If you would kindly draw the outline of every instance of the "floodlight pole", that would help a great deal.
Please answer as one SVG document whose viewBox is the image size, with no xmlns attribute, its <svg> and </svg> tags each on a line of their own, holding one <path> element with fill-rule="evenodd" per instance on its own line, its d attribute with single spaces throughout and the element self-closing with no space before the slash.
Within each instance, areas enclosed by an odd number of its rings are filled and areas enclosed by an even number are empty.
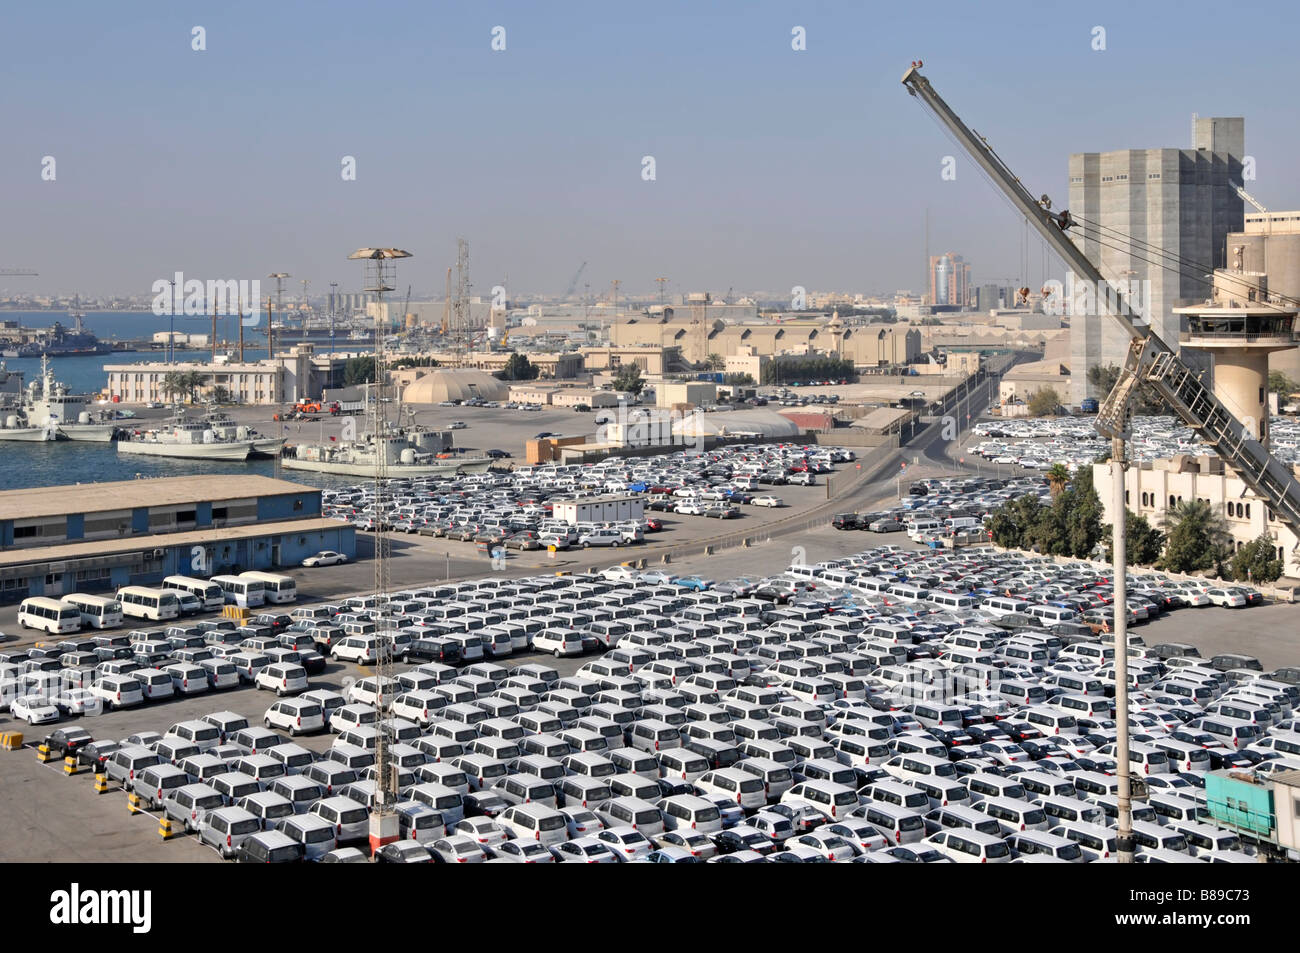
<svg viewBox="0 0 1300 953">
<path fill-rule="evenodd" d="M 1114 615 L 1114 647 L 1115 703 L 1117 730 L 1118 794 L 1117 863 L 1134 863 L 1134 844 L 1132 830 L 1131 784 L 1127 663 L 1127 599 L 1125 468 L 1124 464 L 1125 442 L 1122 434 L 1112 438 L 1111 470 L 1113 483 L 1112 533 L 1113 537 Z"/>
</svg>

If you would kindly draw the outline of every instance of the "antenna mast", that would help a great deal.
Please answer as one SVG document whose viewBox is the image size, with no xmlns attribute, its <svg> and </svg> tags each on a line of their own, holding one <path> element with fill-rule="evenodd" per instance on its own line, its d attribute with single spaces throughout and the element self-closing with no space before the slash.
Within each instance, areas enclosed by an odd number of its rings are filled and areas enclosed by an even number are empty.
<svg viewBox="0 0 1300 953">
<path fill-rule="evenodd" d="M 363 248 L 351 254 L 348 259 L 365 261 L 365 291 L 375 294 L 374 381 L 371 388 L 372 412 L 371 438 L 374 450 L 374 511 L 373 550 L 375 617 L 377 624 L 377 649 L 376 672 L 379 689 L 378 703 L 379 717 L 376 756 L 377 791 L 370 822 L 369 841 L 372 853 L 399 837 L 397 819 L 393 809 L 397 799 L 396 765 L 392 762 L 393 732 L 392 709 L 392 689 L 394 674 L 393 633 L 389 625 L 389 537 L 384 521 L 388 454 L 385 402 L 387 379 L 386 333 L 388 324 L 382 295 L 394 288 L 396 259 L 411 257 L 409 252 L 394 248 Z"/>
</svg>

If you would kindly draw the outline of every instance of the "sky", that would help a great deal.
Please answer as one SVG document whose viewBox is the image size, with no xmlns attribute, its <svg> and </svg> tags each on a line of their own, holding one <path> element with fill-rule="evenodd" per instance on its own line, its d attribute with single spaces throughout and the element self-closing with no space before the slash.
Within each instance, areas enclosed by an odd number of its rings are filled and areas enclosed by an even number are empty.
<svg viewBox="0 0 1300 953">
<path fill-rule="evenodd" d="M 468 240 L 474 293 L 561 293 L 585 260 L 579 292 L 604 293 L 616 277 L 624 294 L 653 296 L 663 275 L 670 293 L 810 290 L 889 291 L 923 284 L 927 208 L 931 253 L 963 253 L 977 281 L 1020 278 L 1022 219 L 898 82 L 913 58 L 961 118 L 986 137 L 1031 191 L 1065 203 L 1070 152 L 1189 145 L 1191 114 L 1245 116 L 1247 152 L 1256 158 L 1257 180 L 1246 187 L 1270 209 L 1300 208 L 1300 126 L 1294 120 L 1294 43 L 1300 10 L 1294 3 L 1016 2 L 581 2 L 456 4 L 439 2 L 75 2 L 6 4 L 0 12 L 0 267 L 35 268 L 39 279 L 0 278 L 0 292 L 144 294 L 161 278 L 240 279 L 288 271 L 290 288 L 360 290 L 361 267 L 346 256 L 360 246 L 398 246 L 415 256 L 399 266 L 398 285 L 439 296 L 460 236 Z M 1043 248 L 1030 242 L 1028 281 L 1042 279 Z M 955 156 L 955 180 L 940 177 L 945 155 Z M 794 28 L 803 27 L 806 49 L 792 50 Z M 495 27 L 503 27 L 505 50 L 492 50 Z M 346 156 L 355 158 L 355 180 L 342 177 Z M 194 27 L 203 27 L 204 50 L 193 50 Z"/>
</svg>

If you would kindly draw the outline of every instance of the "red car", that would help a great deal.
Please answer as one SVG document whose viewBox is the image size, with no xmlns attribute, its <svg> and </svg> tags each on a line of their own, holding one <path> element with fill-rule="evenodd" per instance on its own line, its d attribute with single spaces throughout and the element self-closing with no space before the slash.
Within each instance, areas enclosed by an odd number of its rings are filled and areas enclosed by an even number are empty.
<svg viewBox="0 0 1300 953">
<path fill-rule="evenodd" d="M 662 530 L 663 526 L 662 522 L 658 519 L 650 517 L 646 518 L 644 527 L 646 531 L 655 532 Z"/>
</svg>

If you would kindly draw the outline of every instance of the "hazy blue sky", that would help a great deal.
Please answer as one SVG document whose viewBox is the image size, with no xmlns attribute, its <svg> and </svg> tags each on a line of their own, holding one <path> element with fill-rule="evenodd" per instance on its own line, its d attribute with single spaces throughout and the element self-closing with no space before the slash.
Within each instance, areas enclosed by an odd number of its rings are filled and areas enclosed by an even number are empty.
<svg viewBox="0 0 1300 953">
<path fill-rule="evenodd" d="M 281 269 L 321 290 L 333 279 L 348 291 L 360 286 L 360 269 L 344 257 L 361 244 L 396 244 L 415 253 L 398 280 L 439 294 L 459 235 L 469 240 L 475 291 L 508 280 L 510 291 L 560 292 L 583 259 L 593 292 L 619 277 L 626 292 L 651 292 L 657 275 L 670 276 L 673 291 L 790 288 L 865 290 L 921 286 L 924 208 L 930 208 L 932 250 L 965 253 L 978 280 L 1017 276 L 1021 230 L 1016 215 L 898 83 L 913 57 L 959 114 L 991 141 L 1033 192 L 1066 198 L 1066 161 L 1070 151 L 1189 145 L 1191 113 L 1246 116 L 1247 149 L 1259 166 L 1252 192 L 1271 208 L 1300 207 L 1294 47 L 1300 15 L 1294 3 L 1016 2 L 837 3 L 723 2 L 586 3 L 95 2 L 4 4 L 0 25 L 0 266 L 33 266 L 40 280 L 0 279 L 11 290 L 141 293 L 179 269 L 191 277 L 259 277 Z M 941 157 L 957 152 L 957 181 L 940 180 Z M 357 157 L 357 181 L 340 178 L 344 155 Z M 655 156 L 657 180 L 641 180 L 643 155 Z M 190 49 L 194 25 L 206 28 L 206 52 Z M 41 160 L 56 159 L 57 181 L 41 182 Z M 506 27 L 506 51 L 490 50 L 495 25 Z M 807 51 L 790 49 L 795 25 L 806 28 Z M 1091 30 L 1106 28 L 1106 51 L 1091 50 Z M 1033 239 L 1030 280 L 1039 279 L 1040 244 Z"/>
</svg>

